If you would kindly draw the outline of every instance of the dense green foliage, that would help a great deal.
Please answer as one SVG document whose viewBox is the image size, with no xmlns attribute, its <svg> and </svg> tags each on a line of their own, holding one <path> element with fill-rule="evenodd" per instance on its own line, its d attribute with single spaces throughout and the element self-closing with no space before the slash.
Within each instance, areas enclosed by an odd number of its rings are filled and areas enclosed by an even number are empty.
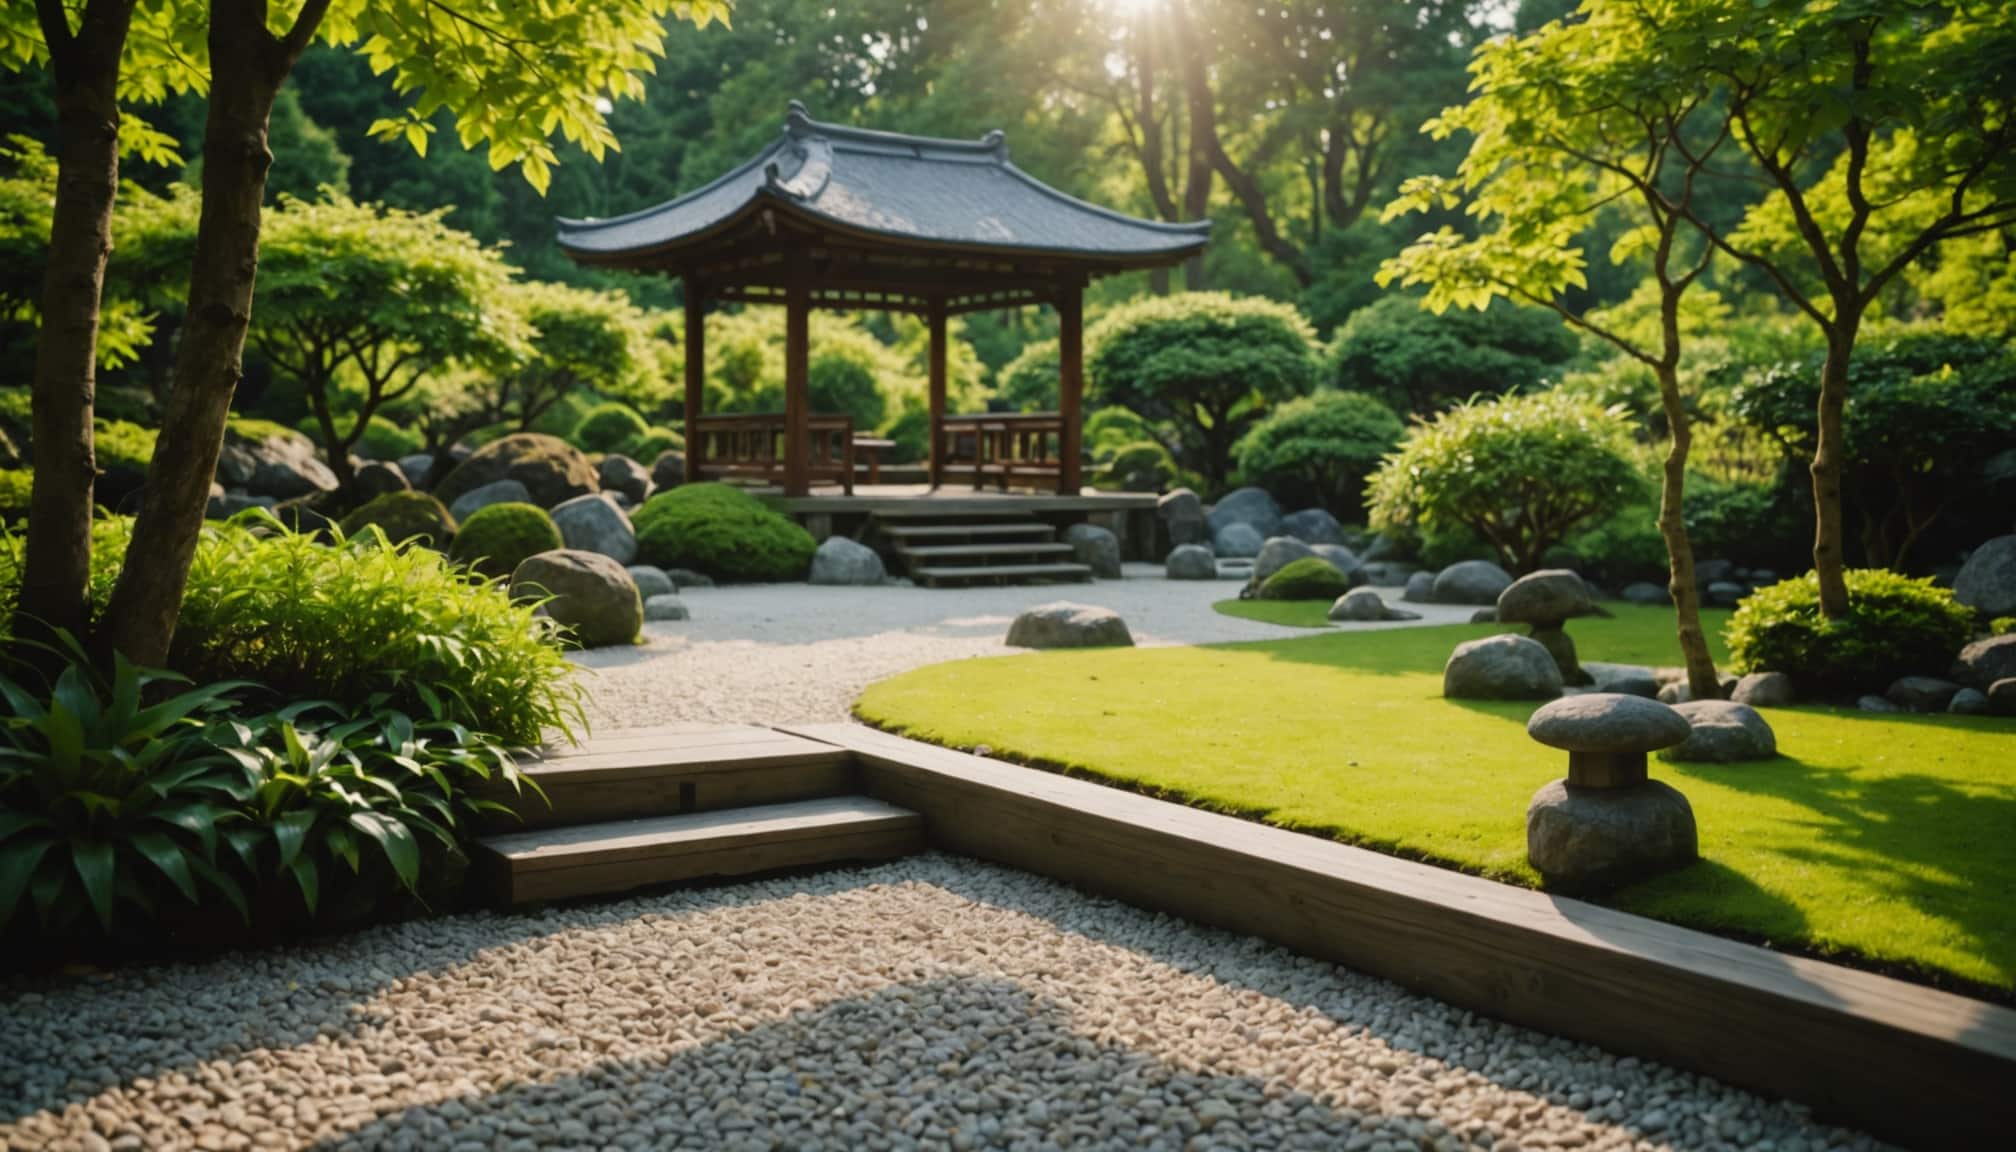
<svg viewBox="0 0 2016 1152">
<path fill-rule="evenodd" d="M 1256 592 L 1257 599 L 1279 601 L 1316 601 L 1333 602 L 1351 589 L 1350 579 L 1327 561 L 1316 557 L 1305 557 L 1291 562 L 1269 576 Z"/>
<path fill-rule="evenodd" d="M 660 426 L 652 426 L 639 436 L 622 446 L 621 452 L 649 468 L 653 465 L 659 456 L 668 451 L 683 451 L 685 445 L 683 434 L 677 430 Z"/>
<path fill-rule="evenodd" d="M 1153 423 L 1171 426 L 1182 451 L 1178 462 L 1199 472 L 1213 489 L 1223 488 L 1228 478 L 1230 453 L 1240 436 L 1273 404 L 1306 394 L 1314 388 L 1319 368 L 1313 331 L 1297 311 L 1272 301 L 1213 293 L 1192 293 L 1138 300 L 1111 311 L 1087 335 L 1092 393 L 1100 403 L 1124 406 Z"/>
<path fill-rule="evenodd" d="M 1363 521 L 1365 483 L 1385 455 L 1394 450 L 1406 432 L 1399 417 L 1381 401 L 1365 393 L 1324 391 L 1279 406 L 1249 432 L 1237 450 L 1241 481 L 1266 487 L 1286 508 L 1321 506 L 1348 523 Z"/>
<path fill-rule="evenodd" d="M 561 534 L 549 515 L 533 504 L 504 502 L 480 508 L 463 521 L 448 551 L 449 558 L 492 578 L 507 579 L 525 558 L 564 546 Z"/>
<path fill-rule="evenodd" d="M 423 492 L 399 491 L 380 495 L 345 516 L 340 524 L 346 536 L 362 537 L 371 529 L 379 530 L 388 542 L 395 544 L 412 541 L 424 547 L 446 549 L 452 542 L 456 529 L 453 519 L 439 500 Z"/>
<path fill-rule="evenodd" d="M 1415 428 L 1397 452 L 1388 458 L 1370 482 L 1371 513 L 1374 526 L 1413 527 L 1425 532 L 1461 525 L 1489 543 L 1505 566 L 1518 574 L 1536 569 L 1546 552 L 1603 510 L 1628 505 L 1643 491 L 1644 480 L 1630 458 L 1629 427 L 1620 415 L 1555 391 L 1462 404 Z"/>
<path fill-rule="evenodd" d="M 1850 612 L 1844 617 L 1829 619 L 1820 614 L 1818 584 L 1812 572 L 1755 591 L 1745 598 L 1729 622 L 1727 640 L 1738 672 L 1775 671 L 1791 675 L 1804 693 L 1847 696 L 1862 692 L 1882 692 L 1893 680 L 1906 675 L 1943 676 L 1972 628 L 1972 612 L 1955 601 L 1950 590 L 1936 586 L 1929 578 L 1914 579 L 1881 569 L 1849 569 Z"/>
<path fill-rule="evenodd" d="M 33 474 L 31 469 L 0 468 L 0 525 L 27 517 L 32 491 Z"/>
<path fill-rule="evenodd" d="M 1001 368 L 996 378 L 995 397 L 1009 411 L 1030 412 L 1057 411 L 1059 404 L 1060 369 L 1059 346 L 1055 339 L 1028 342 L 1014 359 Z"/>
<path fill-rule="evenodd" d="M 1453 309 L 1437 314 L 1424 310 L 1414 298 L 1394 294 L 1354 313 L 1342 327 L 1329 357 L 1330 376 L 1339 389 L 1369 393 L 1400 412 L 1427 414 L 1472 396 L 1525 390 L 1536 386 L 1572 358 L 1579 342 L 1554 314 L 1537 308 L 1517 307 L 1501 300 L 1485 310 Z"/>
<path fill-rule="evenodd" d="M 634 408 L 618 402 L 608 402 L 590 409 L 572 431 L 571 441 L 586 453 L 609 453 L 621 451 L 633 441 L 641 438 L 649 432 L 650 426 Z"/>
<path fill-rule="evenodd" d="M 633 516 L 641 561 L 665 568 L 689 568 L 721 580 L 775 582 L 804 580 L 817 545 L 803 527 L 744 492 L 720 483 L 686 485 L 652 497 Z"/>
</svg>

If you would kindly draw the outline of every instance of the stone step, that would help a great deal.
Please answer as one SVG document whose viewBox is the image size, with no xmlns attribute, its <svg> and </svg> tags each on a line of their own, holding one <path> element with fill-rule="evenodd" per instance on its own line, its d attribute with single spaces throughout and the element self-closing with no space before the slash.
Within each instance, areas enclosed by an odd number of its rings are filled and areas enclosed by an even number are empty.
<svg viewBox="0 0 2016 1152">
<path fill-rule="evenodd" d="M 985 544 L 911 546 L 898 544 L 898 554 L 910 561 L 928 561 L 948 559 L 998 557 L 1017 557 L 1037 555 L 1070 555 L 1073 551 L 1072 545 L 1060 542 L 1033 541 L 1029 542 L 1001 542 Z"/>
<path fill-rule="evenodd" d="M 853 760 L 843 749 L 756 726 L 679 725 L 612 730 L 580 746 L 548 747 L 540 758 L 521 762 L 520 768 L 547 796 L 543 801 L 529 789 L 521 796 L 498 784 L 486 789 L 486 797 L 508 805 L 516 816 L 491 815 L 483 830 L 501 833 L 623 818 L 701 812 L 850 793 L 857 786 Z"/>
<path fill-rule="evenodd" d="M 571 826 L 491 836 L 479 841 L 476 862 L 496 901 L 508 905 L 618 893 L 645 886 L 897 857 L 923 848 L 922 818 L 917 813 L 862 796 L 841 796 L 768 805 Z"/>
<path fill-rule="evenodd" d="M 1072 563 L 1040 563 L 1032 564 L 949 566 L 917 566 L 912 569 L 913 578 L 929 586 L 950 583 L 965 583 L 986 581 L 1017 582 L 1044 580 L 1086 582 L 1092 580 L 1092 569 L 1087 565 Z"/>
<path fill-rule="evenodd" d="M 1001 522 L 988 524 L 914 524 L 884 523 L 878 525 L 880 532 L 897 543 L 913 539 L 946 539 L 996 537 L 1026 537 L 1047 540 L 1054 538 L 1056 530 L 1051 525 L 1032 522 Z"/>
</svg>

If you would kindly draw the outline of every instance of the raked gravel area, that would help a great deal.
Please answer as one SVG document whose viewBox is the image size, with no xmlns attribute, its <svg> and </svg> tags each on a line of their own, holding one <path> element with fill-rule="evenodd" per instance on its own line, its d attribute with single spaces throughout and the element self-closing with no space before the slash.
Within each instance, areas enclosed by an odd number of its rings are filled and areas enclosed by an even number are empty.
<svg viewBox="0 0 2016 1152">
<path fill-rule="evenodd" d="M 1868 1137 L 1814 1124 L 1800 1112 L 1693 1076 L 1483 1019 L 1329 964 L 1098 899 L 1022 874 L 938 855 L 874 867 L 511 915 L 456 915 L 210 962 L 0 986 L 0 1145 L 10 1149 L 406 1149 L 414 1152 L 547 1149 L 1311 1149 L 1383 1152 L 1421 1148 L 1747 1149 L 1792 1152 L 1875 1147 Z"/>
<path fill-rule="evenodd" d="M 1189 644 L 1284 638 L 1312 633 L 1222 615 L 1211 603 L 1237 596 L 1240 581 L 1167 581 L 1159 565 L 1129 564 L 1124 579 L 1065 585 L 932 589 L 905 586 L 821 587 L 799 584 L 686 589 L 679 593 L 693 616 L 688 621 L 646 624 L 645 642 L 631 648 L 606 648 L 576 655 L 589 693 L 589 720 L 593 731 L 685 721 L 782 724 L 842 720 L 867 684 L 897 673 L 943 661 L 1012 653 L 1003 642 L 1012 618 L 1024 608 L 1061 599 L 1112 608 L 1126 620 L 1138 645 Z M 1466 620 L 1476 609 L 1441 605 L 1406 605 L 1432 624 Z M 1347 626 L 1361 629 L 1403 626 L 1377 622 Z M 1397 604 L 1400 588 L 1380 591 Z"/>
</svg>

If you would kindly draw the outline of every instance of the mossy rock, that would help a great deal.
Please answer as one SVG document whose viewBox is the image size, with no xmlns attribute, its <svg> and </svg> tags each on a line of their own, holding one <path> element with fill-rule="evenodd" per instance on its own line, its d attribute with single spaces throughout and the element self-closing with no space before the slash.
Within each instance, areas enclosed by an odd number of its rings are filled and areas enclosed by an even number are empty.
<svg viewBox="0 0 2016 1152">
<path fill-rule="evenodd" d="M 628 405 L 611 402 L 598 405 L 588 411 L 574 428 L 570 439 L 585 452 L 594 453 L 615 452 L 647 433 L 650 428 L 642 416 Z"/>
<path fill-rule="evenodd" d="M 1290 562 L 1274 573 L 1260 587 L 1256 598 L 1264 600 L 1291 601 L 1333 601 L 1352 589 L 1350 579 L 1327 561 L 1312 556 Z"/>
<path fill-rule="evenodd" d="M 499 480 L 515 479 L 524 485 L 534 503 L 545 509 L 579 496 L 599 491 L 594 469 L 582 452 L 557 437 L 534 433 L 509 434 L 484 446 L 455 468 L 435 490 L 435 496 L 448 506 L 470 491 Z"/>
<path fill-rule="evenodd" d="M 564 548 L 562 535 L 552 519 L 544 510 L 528 503 L 506 502 L 483 507 L 463 521 L 448 552 L 449 557 L 486 576 L 508 578 L 525 559 L 540 553 Z"/>
<path fill-rule="evenodd" d="M 424 546 L 440 549 L 450 547 L 457 530 L 454 521 L 441 501 L 425 493 L 407 491 L 390 493 L 377 497 L 345 516 L 340 523 L 345 536 L 355 537 L 376 525 L 393 544 L 416 538 Z"/>
<path fill-rule="evenodd" d="M 721 580 L 763 582 L 804 581 L 817 543 L 801 526 L 746 493 L 719 483 L 686 485 L 650 498 L 631 518 L 637 533 L 640 561 L 663 569 L 682 568 L 698 571 Z"/>
</svg>

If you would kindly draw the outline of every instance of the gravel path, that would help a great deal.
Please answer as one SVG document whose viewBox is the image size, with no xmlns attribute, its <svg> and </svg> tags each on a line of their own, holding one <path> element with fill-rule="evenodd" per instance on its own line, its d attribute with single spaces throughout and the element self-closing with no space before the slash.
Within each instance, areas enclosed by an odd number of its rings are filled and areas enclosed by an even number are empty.
<svg viewBox="0 0 2016 1152">
<path fill-rule="evenodd" d="M 1486 1020 L 1328 964 L 1083 895 L 1026 875 L 936 855 L 876 867 L 510 916 L 465 915 L 379 928 L 318 944 L 185 965 L 0 988 L 0 1146 L 12 1149 L 603 1149 L 1166 1149 L 1739 1148 L 1797 1152 L 1874 1146 L 1867 1137 L 1811 1124 L 1797 1111 L 1682 1073 Z"/>
<path fill-rule="evenodd" d="M 864 687 L 878 679 L 933 663 L 1014 652 L 1002 643 L 1012 618 L 1026 607 L 1061 599 L 1110 607 L 1126 619 L 1138 644 L 1191 644 L 1306 636 L 1312 633 L 1229 617 L 1212 610 L 1212 602 L 1237 596 L 1239 581 L 1166 581 L 1159 565 L 1127 565 L 1126 579 L 1079 585 L 935 589 L 906 587 L 817 587 L 800 584 L 690 589 L 681 593 L 694 618 L 687 622 L 647 624 L 646 643 L 631 648 L 594 650 L 574 658 L 595 674 L 584 678 L 590 693 L 589 719 L 593 731 L 684 721 L 784 724 L 844 719 Z M 1474 608 L 1410 604 L 1429 624 L 1467 620 Z M 1352 628 L 1388 628 L 1398 624 L 1353 624 Z M 1381 591 L 1397 602 L 1398 588 Z"/>
</svg>

